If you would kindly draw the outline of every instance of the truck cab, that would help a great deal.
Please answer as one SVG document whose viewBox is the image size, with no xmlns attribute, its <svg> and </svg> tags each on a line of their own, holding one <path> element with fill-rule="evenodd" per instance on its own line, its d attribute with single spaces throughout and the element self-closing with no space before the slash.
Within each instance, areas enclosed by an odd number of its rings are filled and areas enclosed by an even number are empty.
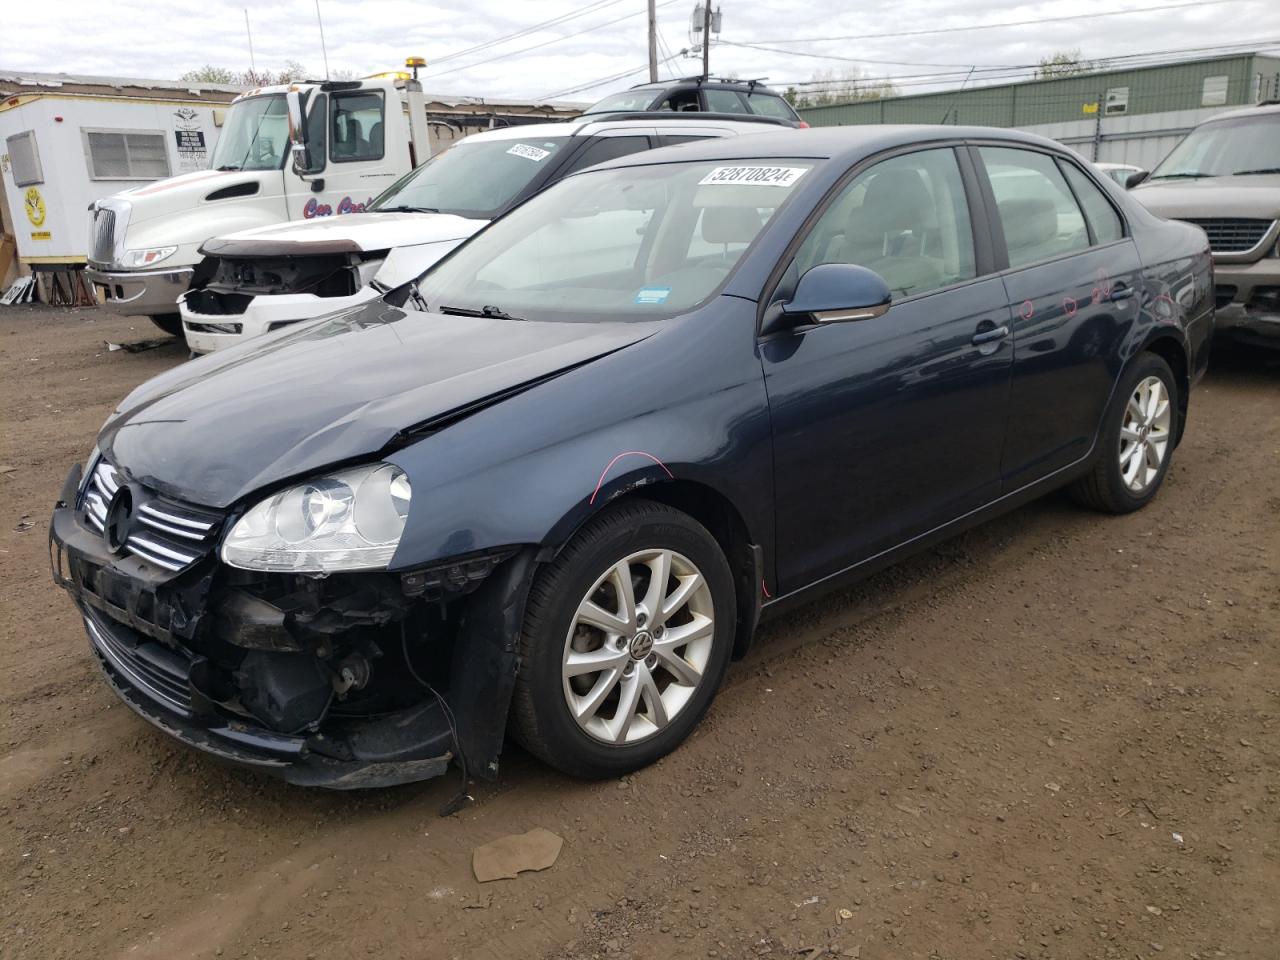
<svg viewBox="0 0 1280 960">
<path fill-rule="evenodd" d="M 288 221 L 314 220 L 362 212 L 372 199 L 427 157 L 425 117 L 417 80 L 373 78 L 353 81 L 312 82 L 270 86 L 249 90 L 230 104 L 208 170 L 189 173 L 118 193 L 90 205 L 92 221 L 87 273 L 105 307 L 122 314 L 148 316 L 165 331 L 178 336 L 182 331 L 177 302 L 199 271 L 204 257 L 199 248 L 212 237 Z M 293 132 L 306 123 L 304 138 Z M 305 141 L 305 148 L 298 152 L 295 141 Z"/>
</svg>

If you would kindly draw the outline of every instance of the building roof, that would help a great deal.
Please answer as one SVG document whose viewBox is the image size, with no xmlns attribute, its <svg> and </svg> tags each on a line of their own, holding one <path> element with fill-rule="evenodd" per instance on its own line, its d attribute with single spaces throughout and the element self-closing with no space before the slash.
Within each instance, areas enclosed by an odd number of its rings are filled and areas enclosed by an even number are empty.
<svg viewBox="0 0 1280 960">
<path fill-rule="evenodd" d="M 176 99 L 191 99 L 229 101 L 247 89 L 245 86 L 182 81 L 172 81 L 28 71 L 0 70 L 0 92 L 6 95 L 51 93 L 139 97 L 155 97 L 158 93 Z"/>
</svg>

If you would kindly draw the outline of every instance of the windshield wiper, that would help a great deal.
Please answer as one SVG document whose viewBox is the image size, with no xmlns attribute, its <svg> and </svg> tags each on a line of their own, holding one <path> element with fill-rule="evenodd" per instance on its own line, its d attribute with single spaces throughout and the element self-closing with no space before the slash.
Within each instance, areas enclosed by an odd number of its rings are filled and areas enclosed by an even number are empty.
<svg viewBox="0 0 1280 960">
<path fill-rule="evenodd" d="M 1199 172 L 1180 172 L 1153 176 L 1149 179 L 1155 180 L 1170 179 L 1184 179 L 1207 178 L 1215 175 Z"/>
<path fill-rule="evenodd" d="M 506 313 L 496 306 L 486 305 L 478 309 L 449 306 L 439 307 L 437 313 L 461 316 L 490 318 L 514 321 L 522 321 L 526 319 Z"/>
<path fill-rule="evenodd" d="M 242 166 L 228 165 L 217 166 L 216 170 L 220 172 L 233 172 L 241 170 Z"/>
<path fill-rule="evenodd" d="M 1280 167 L 1272 167 L 1270 168 L 1264 168 L 1240 170 L 1234 171 L 1232 175 L 1236 176 L 1243 175 L 1280 174 Z"/>
<path fill-rule="evenodd" d="M 401 206 L 387 206 L 372 208 L 372 212 L 404 212 L 427 213 L 433 214 L 440 213 L 439 208 L 399 205 Z"/>
</svg>

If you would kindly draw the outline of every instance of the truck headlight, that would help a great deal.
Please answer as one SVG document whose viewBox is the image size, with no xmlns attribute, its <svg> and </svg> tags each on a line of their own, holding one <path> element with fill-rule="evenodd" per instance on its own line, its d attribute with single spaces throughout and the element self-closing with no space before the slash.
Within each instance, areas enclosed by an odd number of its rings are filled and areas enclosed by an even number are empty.
<svg viewBox="0 0 1280 960">
<path fill-rule="evenodd" d="M 120 265 L 126 268 L 134 269 L 153 265 L 162 261 L 172 255 L 178 248 L 174 246 L 160 247 L 125 251 Z"/>
<path fill-rule="evenodd" d="M 393 464 L 379 463 L 339 471 L 281 491 L 251 508 L 230 530 L 221 547 L 221 559 L 230 566 L 251 570 L 316 573 L 386 568 L 397 548 L 409 510 L 411 491 L 407 475 Z"/>
</svg>

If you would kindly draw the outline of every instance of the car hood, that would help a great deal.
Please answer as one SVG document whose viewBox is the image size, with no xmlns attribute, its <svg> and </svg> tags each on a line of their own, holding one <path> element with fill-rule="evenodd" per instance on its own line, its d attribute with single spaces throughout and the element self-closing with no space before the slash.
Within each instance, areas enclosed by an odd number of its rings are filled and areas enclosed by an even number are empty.
<svg viewBox="0 0 1280 960">
<path fill-rule="evenodd" d="M 254 228 L 220 237 L 205 244 L 204 251 L 217 256 L 250 256 L 257 257 L 331 252 L 339 248 L 353 252 L 385 250 L 398 247 L 465 239 L 486 225 L 488 221 L 452 215 L 404 212 L 369 212 Z"/>
<path fill-rule="evenodd" d="M 100 433 L 99 450 L 135 480 L 188 502 L 222 508 L 262 488 L 343 462 L 376 455 L 410 430 L 473 410 L 558 374 L 643 340 L 657 329 L 657 323 L 551 323 L 406 312 L 380 301 L 187 363 L 145 383 L 127 397 Z"/>
<path fill-rule="evenodd" d="M 1216 177 L 1196 179 L 1146 181 L 1128 192 L 1154 214 L 1173 219 L 1191 219 L 1228 217 L 1274 219 L 1280 218 L 1280 175 L 1253 175 L 1236 177 Z"/>
</svg>

